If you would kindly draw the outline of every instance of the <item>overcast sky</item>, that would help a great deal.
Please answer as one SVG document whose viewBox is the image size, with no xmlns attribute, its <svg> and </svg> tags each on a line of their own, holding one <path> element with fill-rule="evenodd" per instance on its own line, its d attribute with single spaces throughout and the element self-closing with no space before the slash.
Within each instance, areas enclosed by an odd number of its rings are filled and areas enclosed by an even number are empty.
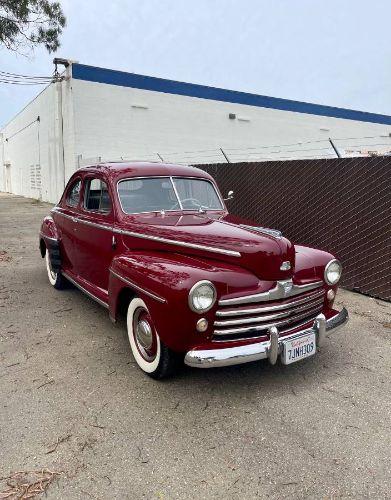
<svg viewBox="0 0 391 500">
<path fill-rule="evenodd" d="M 387 114 L 391 114 L 391 0 L 127 0 L 111 2 L 104 0 L 85 1 L 75 0 L 61 0 L 68 23 L 61 40 L 62 45 L 56 55 L 76 60 L 81 63 L 123 70 L 137 73 L 267 95 Z M 0 49 L 0 70 L 35 75 L 52 75 L 52 56 L 40 48 L 28 58 Z M 23 87 L 0 84 L 0 125 L 5 123 L 39 92 L 39 87 Z"/>
</svg>

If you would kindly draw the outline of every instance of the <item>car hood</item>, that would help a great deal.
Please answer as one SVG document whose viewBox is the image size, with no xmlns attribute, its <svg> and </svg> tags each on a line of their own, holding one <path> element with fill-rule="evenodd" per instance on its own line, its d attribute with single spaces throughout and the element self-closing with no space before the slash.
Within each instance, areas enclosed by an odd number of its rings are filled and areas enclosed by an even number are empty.
<svg viewBox="0 0 391 500">
<path fill-rule="evenodd" d="M 223 214 L 210 213 L 200 214 L 153 214 L 142 214 L 124 217 L 119 226 L 125 245 L 130 249 L 150 248 L 155 250 L 170 251 L 183 254 L 201 256 L 226 261 L 238 266 L 249 270 L 261 279 L 268 280 L 289 279 L 292 275 L 295 263 L 295 254 L 294 245 L 276 232 L 271 234 L 265 230 L 249 225 L 248 221 Z M 290 262 L 290 269 L 281 269 L 283 262 Z"/>
</svg>

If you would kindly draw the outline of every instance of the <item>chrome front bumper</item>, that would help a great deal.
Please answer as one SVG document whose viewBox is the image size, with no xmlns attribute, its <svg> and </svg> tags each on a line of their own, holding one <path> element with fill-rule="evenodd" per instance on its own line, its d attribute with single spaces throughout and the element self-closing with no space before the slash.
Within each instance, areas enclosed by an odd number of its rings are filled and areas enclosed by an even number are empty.
<svg viewBox="0 0 391 500">
<path fill-rule="evenodd" d="M 280 338 L 277 328 L 273 327 L 269 329 L 269 340 L 237 347 L 231 347 L 220 349 L 196 350 L 189 351 L 186 355 L 184 360 L 185 364 L 192 367 L 205 368 L 222 367 L 250 362 L 268 358 L 271 364 L 275 364 L 279 355 L 282 351 L 283 341 L 298 338 L 309 333 L 315 333 L 318 346 L 322 345 L 324 337 L 328 331 L 334 331 L 346 324 L 349 318 L 348 311 L 344 308 L 338 313 L 326 321 L 324 314 L 319 314 L 315 320 L 312 327 L 306 329 Z"/>
</svg>

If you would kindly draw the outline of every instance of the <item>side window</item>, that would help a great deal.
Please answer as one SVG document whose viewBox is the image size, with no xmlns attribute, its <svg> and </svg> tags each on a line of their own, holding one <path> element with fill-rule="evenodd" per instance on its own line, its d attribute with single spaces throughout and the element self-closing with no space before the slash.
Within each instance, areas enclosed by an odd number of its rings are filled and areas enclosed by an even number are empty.
<svg viewBox="0 0 391 500">
<path fill-rule="evenodd" d="M 87 210 L 100 211 L 98 212 L 109 213 L 111 210 L 111 202 L 108 190 L 107 184 L 102 180 L 97 178 L 87 179 L 86 184 L 85 191 L 84 208 Z"/>
<path fill-rule="evenodd" d="M 78 180 L 74 182 L 68 191 L 67 197 L 66 200 L 67 205 L 74 207 L 78 205 L 80 197 L 81 180 L 79 178 Z"/>
</svg>

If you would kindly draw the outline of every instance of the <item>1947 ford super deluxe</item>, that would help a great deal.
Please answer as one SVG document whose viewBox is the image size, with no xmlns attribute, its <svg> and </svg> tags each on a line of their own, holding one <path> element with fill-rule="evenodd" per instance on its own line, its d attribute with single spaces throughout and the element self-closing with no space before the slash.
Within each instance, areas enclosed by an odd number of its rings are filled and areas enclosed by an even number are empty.
<svg viewBox="0 0 391 500">
<path fill-rule="evenodd" d="M 46 262 L 49 282 L 60 290 L 68 280 L 109 310 L 110 319 L 115 322 L 122 313 L 126 316 L 129 341 L 133 355 L 140 368 L 154 378 L 162 378 L 172 373 L 182 361 L 189 366 L 204 368 L 233 365 L 267 358 L 274 365 L 280 355 L 283 364 L 289 364 L 315 354 L 326 333 L 346 323 L 348 316 L 346 308 L 339 312 L 332 307 L 341 273 L 341 264 L 329 253 L 291 243 L 277 231 L 264 228 L 229 214 L 213 178 L 199 169 L 177 165 L 144 163 L 106 163 L 79 169 L 70 179 L 60 201 L 43 221 L 40 232 L 40 251 Z"/>
</svg>

